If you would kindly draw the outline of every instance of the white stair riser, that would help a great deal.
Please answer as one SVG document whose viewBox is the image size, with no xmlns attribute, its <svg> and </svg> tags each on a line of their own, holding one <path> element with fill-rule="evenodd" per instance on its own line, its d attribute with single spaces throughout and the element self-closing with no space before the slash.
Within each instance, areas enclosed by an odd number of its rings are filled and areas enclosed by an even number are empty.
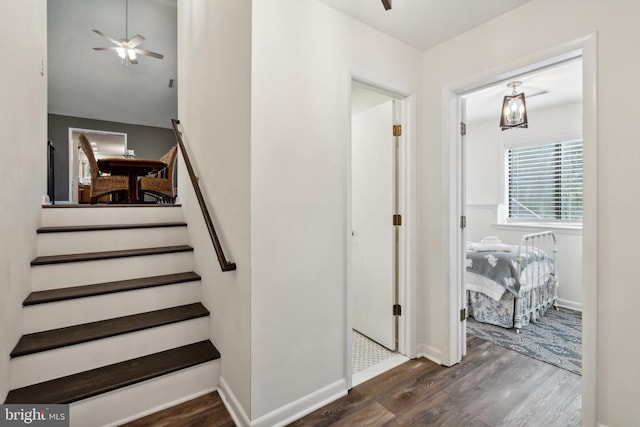
<svg viewBox="0 0 640 427">
<path fill-rule="evenodd" d="M 193 271 L 193 253 L 189 251 L 176 253 L 118 258 L 105 260 L 75 262 L 33 266 L 32 271 L 32 291 L 37 291 L 82 285 L 86 285 L 114 281 Z"/>
<path fill-rule="evenodd" d="M 24 334 L 103 320 L 199 302 L 201 301 L 201 285 L 199 281 L 182 283 L 88 297 L 34 305 L 23 307 L 23 330 Z"/>
<path fill-rule="evenodd" d="M 120 250 L 181 245 L 188 244 L 188 236 L 186 227 L 160 227 L 158 228 L 149 228 L 93 231 L 50 233 L 39 233 L 37 240 L 37 255 L 42 256 Z"/>
<path fill-rule="evenodd" d="M 220 361 L 216 360 L 202 364 L 166 375 L 71 404 L 70 409 L 70 427 L 116 426 L 184 402 L 213 391 L 217 388 L 220 371 Z"/>
<path fill-rule="evenodd" d="M 33 384 L 123 361 L 209 339 L 210 317 L 202 317 L 185 321 L 88 342 L 13 358 L 10 360 L 11 378 L 10 385 L 11 389 Z"/>
<path fill-rule="evenodd" d="M 116 224 L 132 224 L 156 222 L 169 222 L 184 221 L 184 217 L 180 206 L 172 207 L 164 207 L 150 206 L 146 207 L 104 207 L 82 208 L 42 208 L 41 227 L 64 226 L 99 225 Z"/>
</svg>

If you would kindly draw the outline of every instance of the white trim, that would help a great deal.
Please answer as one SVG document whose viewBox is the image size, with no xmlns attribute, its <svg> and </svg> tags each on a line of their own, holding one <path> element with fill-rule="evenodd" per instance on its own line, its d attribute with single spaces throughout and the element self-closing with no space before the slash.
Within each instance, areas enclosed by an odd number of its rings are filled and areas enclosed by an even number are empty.
<svg viewBox="0 0 640 427">
<path fill-rule="evenodd" d="M 73 140 L 73 133 L 78 132 L 92 134 L 124 136 L 124 152 L 125 154 L 128 146 L 127 133 L 107 131 L 69 127 L 68 130 L 68 155 L 69 159 L 68 196 L 69 203 L 78 203 L 79 201 L 73 197 L 77 197 L 77 192 L 73 191 L 74 172 L 77 171 L 77 163 L 78 159 L 75 155 L 76 151 L 78 148 Z"/>
<path fill-rule="evenodd" d="M 231 416 L 235 424 L 242 427 L 249 427 L 250 423 L 249 418 L 239 401 L 222 376 L 220 376 L 219 381 L 218 392 L 227 410 Z"/>
<path fill-rule="evenodd" d="M 418 358 L 422 357 L 427 359 L 439 365 L 445 366 L 442 362 L 442 352 L 436 348 L 423 344 L 418 344 L 417 349 L 417 356 Z"/>
<path fill-rule="evenodd" d="M 557 306 L 559 307 L 568 309 L 581 312 L 583 311 L 582 304 L 582 303 L 566 300 L 558 298 L 557 301 Z"/>
<path fill-rule="evenodd" d="M 403 312 L 399 322 L 398 340 L 399 353 L 413 358 L 416 353 L 415 347 L 416 315 L 416 288 L 417 254 L 416 223 L 417 207 L 416 146 L 417 102 L 415 93 L 407 94 L 386 85 L 380 84 L 348 69 L 345 76 L 346 102 L 344 106 L 345 122 L 345 228 L 344 232 L 345 240 L 345 278 L 345 323 L 344 336 L 345 350 L 343 366 L 347 389 L 352 388 L 352 318 L 353 295 L 351 266 L 352 262 L 352 233 L 351 154 L 351 93 L 353 81 L 369 86 L 399 100 L 402 105 L 402 119 L 403 133 L 400 148 L 401 165 L 400 178 L 400 209 L 403 216 L 403 223 L 400 233 L 400 283 L 399 302 L 402 306 Z"/>
<path fill-rule="evenodd" d="M 402 364 L 410 360 L 408 357 L 400 354 L 396 354 L 385 360 L 353 374 L 352 379 L 352 386 L 355 387 L 377 376 Z"/>
<path fill-rule="evenodd" d="M 583 37 L 500 66 L 496 68 L 444 86 L 442 90 L 442 129 L 443 199 L 450 201 L 443 211 L 442 228 L 447 233 L 442 241 L 442 256 L 443 285 L 449 289 L 448 320 L 448 344 L 444 358 L 446 364 L 458 363 L 461 359 L 461 350 L 458 344 L 460 335 L 464 333 L 457 318 L 457 311 L 462 301 L 457 297 L 463 288 L 458 250 L 461 243 L 458 224 L 460 192 L 460 174 L 458 124 L 458 111 L 452 103 L 456 103 L 461 94 L 499 80 L 511 78 L 554 63 L 563 57 L 570 57 L 581 51 L 583 68 L 583 136 L 584 158 L 584 215 L 582 276 L 583 280 L 583 303 L 585 314 L 583 318 L 583 384 L 582 391 L 583 425 L 596 425 L 597 370 L 597 292 L 598 270 L 598 187 L 598 166 L 597 162 L 598 142 L 597 65 L 597 32 Z"/>
<path fill-rule="evenodd" d="M 346 395 L 347 391 L 345 379 L 342 379 L 331 384 L 266 414 L 252 421 L 250 427 L 276 427 L 286 425 Z"/>
<path fill-rule="evenodd" d="M 505 230 L 529 232 L 549 230 L 553 230 L 556 234 L 575 235 L 582 235 L 583 231 L 582 226 L 572 226 L 560 224 L 544 223 L 499 223 L 491 224 L 492 227 L 498 230 Z"/>
</svg>

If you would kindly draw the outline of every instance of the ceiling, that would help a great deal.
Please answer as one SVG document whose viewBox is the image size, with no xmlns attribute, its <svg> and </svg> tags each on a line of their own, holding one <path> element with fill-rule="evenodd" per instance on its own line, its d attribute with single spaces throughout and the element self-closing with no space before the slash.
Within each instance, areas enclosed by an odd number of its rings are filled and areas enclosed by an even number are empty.
<svg viewBox="0 0 640 427">
<path fill-rule="evenodd" d="M 107 51 L 94 51 L 92 47 L 108 47 L 111 43 L 91 31 L 97 29 L 119 40 L 125 38 L 125 0 L 48 0 L 48 51 L 49 113 L 152 126 L 170 128 L 170 118 L 177 118 L 177 87 L 169 88 L 169 79 L 177 80 L 177 0 L 129 0 L 129 38 L 138 33 L 147 38 L 140 47 L 163 54 L 163 60 L 140 56 L 140 64 L 124 66 L 115 53 Z M 427 49 L 521 5 L 531 0 L 392 0 L 393 8 L 386 12 L 379 0 L 319 0 L 329 6 L 389 35 L 421 50 Z M 498 97 L 504 95 L 504 88 L 494 90 Z M 540 81 L 539 87 L 552 84 Z"/>
<path fill-rule="evenodd" d="M 139 64 L 125 66 L 113 51 L 94 51 L 92 47 L 109 47 L 111 43 L 90 30 L 96 29 L 118 40 L 125 39 L 125 0 L 48 0 L 48 105 L 50 113 L 94 119 L 167 128 L 171 127 L 170 118 L 177 118 L 177 87 L 169 88 L 169 79 L 177 80 L 177 15 L 176 0 L 129 0 L 129 39 L 139 33 L 146 38 L 140 48 L 164 54 L 162 60 L 139 55 Z"/>
<path fill-rule="evenodd" d="M 523 82 L 517 92 L 524 92 L 528 111 L 560 105 L 581 102 L 582 98 L 582 62 L 579 58 L 557 65 L 547 67 L 540 71 L 512 79 Z M 499 123 L 504 95 L 511 95 L 512 89 L 507 86 L 508 81 L 499 84 L 465 95 L 466 102 L 467 122 L 474 122 L 493 119 Z"/>
<path fill-rule="evenodd" d="M 507 12 L 532 0 L 392 0 L 392 9 L 385 12 L 381 0 L 318 0 L 348 15 L 386 34 L 420 50 L 425 50 Z"/>
</svg>

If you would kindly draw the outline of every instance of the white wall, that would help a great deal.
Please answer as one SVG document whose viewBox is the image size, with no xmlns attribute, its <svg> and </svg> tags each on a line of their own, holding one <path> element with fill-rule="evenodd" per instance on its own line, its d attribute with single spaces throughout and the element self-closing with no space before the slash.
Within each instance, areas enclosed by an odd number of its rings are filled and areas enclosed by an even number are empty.
<svg viewBox="0 0 640 427">
<path fill-rule="evenodd" d="M 252 148 L 252 320 L 252 417 L 260 425 L 268 425 L 346 391 L 346 306 L 345 263 L 347 192 L 346 176 L 350 113 L 349 73 L 407 94 L 416 93 L 420 87 L 421 56 L 419 52 L 363 25 L 314 0 L 262 0 L 253 3 Z"/>
<path fill-rule="evenodd" d="M 640 146 L 633 138 L 639 132 L 634 97 L 639 90 L 628 83 L 640 75 L 640 56 L 636 55 L 640 34 L 637 18 L 640 14 L 640 2 L 589 0 L 534 0 L 522 7 L 425 52 L 423 73 L 425 94 L 422 124 L 426 143 L 419 151 L 422 212 L 426 220 L 420 232 L 420 283 L 424 283 L 418 303 L 426 308 L 418 322 L 426 327 L 420 331 L 419 342 L 437 349 L 447 356 L 450 352 L 448 314 L 450 287 L 448 279 L 449 217 L 447 174 L 443 168 L 448 166 L 445 132 L 447 128 L 442 87 L 485 74 L 502 64 L 514 63 L 597 31 L 598 161 L 598 248 L 597 378 L 584 378 L 590 384 L 597 380 L 597 402 L 583 402 L 585 415 L 597 411 L 597 422 L 611 426 L 629 426 L 637 424 L 640 413 L 636 400 L 640 372 L 637 368 L 637 349 L 640 343 L 636 328 L 640 315 L 634 304 L 640 297 L 640 288 L 636 283 L 636 247 L 640 232 L 635 214 L 640 208 L 640 198 L 628 196 L 637 193 L 637 184 L 640 180 Z"/>
<path fill-rule="evenodd" d="M 181 161 L 179 172 L 179 193 L 189 227 L 189 232 L 195 251 L 195 271 L 203 276 L 203 302 L 211 312 L 212 340 L 221 353 L 221 381 L 226 385 L 227 397 L 232 398 L 241 412 L 250 413 L 250 316 L 250 150 L 251 32 L 251 0 L 226 1 L 222 0 L 178 0 L 178 91 L 178 111 L 199 181 L 227 256 L 232 261 L 237 263 L 238 271 L 222 273 L 184 167 Z"/>
<path fill-rule="evenodd" d="M 4 401 L 9 386 L 9 354 L 21 334 L 21 302 L 30 291 L 31 283 L 30 261 L 36 254 L 35 240 L 42 198 L 46 191 L 46 73 L 41 73 L 42 67 L 46 67 L 46 3 L 39 0 L 28 0 L 17 2 L 10 0 L 0 0 L 0 50 L 4 58 L 0 71 L 0 129 L 0 147 L 4 155 L 0 157 L 0 182 L 4 182 L 0 207 L 0 233 L 2 244 L 0 264 L 0 402 Z"/>
<path fill-rule="evenodd" d="M 581 138 L 582 116 L 582 103 L 566 104 L 543 109 L 535 108 L 535 102 L 528 102 L 530 127 L 526 129 L 518 129 L 502 132 L 497 124 L 497 119 L 467 123 L 467 173 L 466 177 L 467 193 L 467 240 L 477 241 L 486 236 L 498 236 L 504 242 L 511 244 L 520 244 L 521 235 L 549 229 L 544 227 L 528 228 L 495 227 L 499 217 L 497 205 L 505 203 L 505 163 L 504 159 L 505 147 L 523 144 L 550 143 Z M 582 230 L 564 230 L 557 227 L 554 231 L 558 240 L 558 251 L 557 265 L 560 282 L 558 296 L 560 304 L 569 308 L 582 309 Z"/>
</svg>

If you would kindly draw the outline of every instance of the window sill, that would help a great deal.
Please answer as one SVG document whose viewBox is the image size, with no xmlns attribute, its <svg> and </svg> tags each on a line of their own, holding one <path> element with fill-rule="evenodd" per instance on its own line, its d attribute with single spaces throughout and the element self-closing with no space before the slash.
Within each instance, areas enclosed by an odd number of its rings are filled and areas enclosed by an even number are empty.
<svg viewBox="0 0 640 427">
<path fill-rule="evenodd" d="M 554 223 L 500 223 L 498 224 L 492 224 L 492 227 L 499 230 L 512 230 L 532 232 L 550 230 L 561 234 L 578 235 L 582 235 L 582 225 L 573 225 Z"/>
</svg>

